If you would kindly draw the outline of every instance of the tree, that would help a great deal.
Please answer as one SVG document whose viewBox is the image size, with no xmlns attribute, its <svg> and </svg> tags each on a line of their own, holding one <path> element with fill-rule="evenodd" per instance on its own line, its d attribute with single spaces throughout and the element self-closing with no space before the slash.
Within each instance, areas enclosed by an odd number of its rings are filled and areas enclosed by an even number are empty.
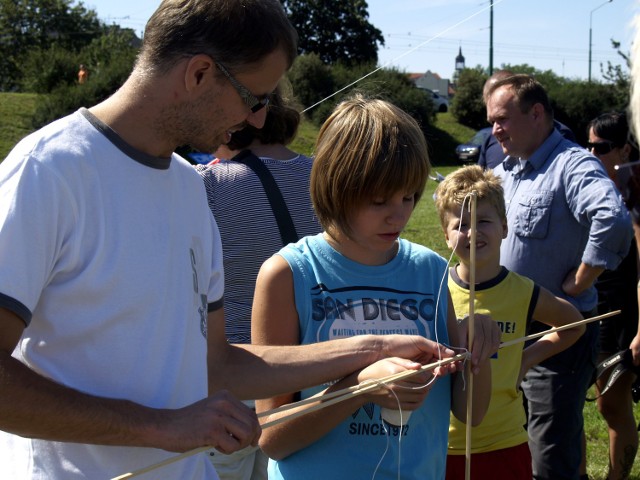
<svg viewBox="0 0 640 480">
<path fill-rule="evenodd" d="M 28 52 L 34 49 L 46 49 L 54 47 L 69 51 L 77 51 L 90 43 L 93 39 L 102 34 L 100 22 L 95 11 L 85 9 L 82 3 L 74 6 L 70 0 L 0 0 L 0 90 L 12 90 L 18 87 L 21 77 L 20 67 Z"/>
<path fill-rule="evenodd" d="M 561 90 L 553 92 L 553 97 L 554 113 L 556 118 L 571 128 L 574 133 L 579 144 L 585 145 L 587 141 L 587 125 L 589 121 L 601 114 L 607 112 L 625 110 L 626 103 L 621 104 L 616 92 L 610 85 L 591 80 L 593 82 L 581 81 L 568 82 Z"/>
<path fill-rule="evenodd" d="M 484 84 L 488 77 L 483 68 L 479 66 L 472 68 L 466 68 L 461 71 L 457 83 L 458 85 L 457 90 L 452 102 L 451 109 L 452 114 L 457 121 L 462 124 L 471 128 L 478 129 L 488 126 L 486 118 L 486 110 L 482 98 L 482 93 Z"/>
<path fill-rule="evenodd" d="M 366 63 L 377 63 L 378 43 L 384 46 L 384 38 L 381 31 L 368 22 L 368 5 L 366 0 L 281 0 L 286 11 L 299 36 L 299 46 L 301 53 L 316 53 L 324 63 L 331 64 L 341 62 L 347 65 Z"/>
<path fill-rule="evenodd" d="M 606 71 L 601 64 L 601 73 L 606 81 L 613 85 L 618 104 L 627 105 L 630 100 L 630 76 L 629 72 L 631 67 L 631 62 L 629 54 L 623 53 L 620 49 L 621 43 L 612 39 L 611 41 L 612 46 L 623 61 L 623 65 L 614 65 L 608 60 Z"/>
<path fill-rule="evenodd" d="M 79 52 L 70 54 L 55 56 L 57 49 L 35 50 L 29 58 L 27 65 L 37 65 L 37 59 L 46 54 L 50 60 L 47 64 L 58 65 L 57 69 L 67 72 L 63 76 L 57 75 L 54 67 L 47 67 L 53 70 L 47 75 L 38 77 L 37 72 L 25 71 L 25 79 L 40 80 L 42 91 L 46 91 L 49 95 L 43 95 L 38 98 L 32 122 L 33 127 L 37 128 L 55 119 L 68 114 L 83 106 L 88 107 L 98 103 L 110 96 L 122 85 L 132 70 L 138 50 L 139 41 L 132 30 L 113 25 L 105 28 L 104 34 L 94 40 Z M 89 80 L 81 85 L 77 83 L 77 68 L 79 63 L 84 63 L 89 67 L 90 75 Z M 50 61 L 56 58 L 60 61 Z"/>
<path fill-rule="evenodd" d="M 312 53 L 310 54 L 304 54 L 297 57 L 287 75 L 295 93 L 296 98 L 304 108 L 310 107 L 321 100 L 330 95 L 335 91 L 335 84 L 330 67 L 322 62 L 317 54 Z"/>
</svg>

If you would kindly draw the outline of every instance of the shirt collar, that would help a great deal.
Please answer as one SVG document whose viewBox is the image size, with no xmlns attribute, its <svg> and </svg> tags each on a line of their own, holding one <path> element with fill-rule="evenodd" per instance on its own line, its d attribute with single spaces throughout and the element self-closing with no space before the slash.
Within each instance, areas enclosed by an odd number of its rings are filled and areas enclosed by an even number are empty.
<svg viewBox="0 0 640 480">
<path fill-rule="evenodd" d="M 555 127 L 547 138 L 538 148 L 526 162 L 535 170 L 539 169 L 545 162 L 558 145 L 563 139 L 562 135 Z M 507 156 L 503 163 L 505 171 L 511 171 L 517 174 L 524 170 L 520 165 L 520 157 Z"/>
<path fill-rule="evenodd" d="M 551 154 L 563 139 L 563 137 L 557 129 L 553 128 L 551 133 L 543 143 L 533 154 L 528 160 L 533 169 L 537 170 L 537 169 L 541 168 Z"/>
</svg>

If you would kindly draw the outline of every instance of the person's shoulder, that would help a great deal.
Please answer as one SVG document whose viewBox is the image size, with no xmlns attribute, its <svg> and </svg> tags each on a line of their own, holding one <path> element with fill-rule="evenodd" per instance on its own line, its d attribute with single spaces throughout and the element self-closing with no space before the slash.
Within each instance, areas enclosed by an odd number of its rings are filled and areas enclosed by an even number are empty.
<svg viewBox="0 0 640 480">
<path fill-rule="evenodd" d="M 577 142 L 574 132 L 566 125 L 558 121 L 559 120 L 554 120 L 554 125 L 557 130 L 561 133 L 564 138 L 573 142 Z"/>
<path fill-rule="evenodd" d="M 222 160 L 218 162 L 201 165 L 196 165 L 194 168 L 202 177 L 211 180 L 209 181 L 220 183 L 233 181 L 237 183 L 238 182 L 247 176 L 252 176 L 253 172 L 252 169 L 243 163 L 232 160 Z"/>
<path fill-rule="evenodd" d="M 535 285 L 535 282 L 530 278 L 524 275 L 515 272 L 510 270 L 505 269 L 507 273 L 504 278 L 505 281 L 509 280 L 508 281 L 531 287 Z"/>
<path fill-rule="evenodd" d="M 564 172 L 581 171 L 587 172 L 590 171 L 596 171 L 607 176 L 603 166 L 599 159 L 586 149 L 573 141 L 563 137 L 558 146 L 554 160 L 556 164 L 556 168 L 560 167 Z"/>
<path fill-rule="evenodd" d="M 86 157 L 94 146 L 89 134 L 97 133 L 78 111 L 54 121 L 31 133 L 18 142 L 8 155 L 7 159 L 14 158 L 50 164 L 51 168 L 60 168 L 69 166 L 73 169 L 75 164 L 74 159 L 78 162 L 86 161 Z M 57 161 L 58 155 L 65 155 L 65 162 Z"/>
<path fill-rule="evenodd" d="M 446 260 L 439 254 L 430 248 L 424 245 L 402 238 L 398 241 L 400 241 L 400 247 L 402 251 L 406 251 L 409 256 L 414 257 L 419 257 L 423 261 L 428 261 L 438 263 L 446 262 Z"/>
<path fill-rule="evenodd" d="M 327 248 L 326 240 L 324 240 L 322 232 L 320 234 L 304 236 L 294 243 L 290 243 L 282 247 L 277 254 L 284 258 L 290 263 L 294 262 L 297 264 L 309 264 L 311 258 L 319 256 L 324 257 L 332 256 L 333 249 Z"/>
</svg>

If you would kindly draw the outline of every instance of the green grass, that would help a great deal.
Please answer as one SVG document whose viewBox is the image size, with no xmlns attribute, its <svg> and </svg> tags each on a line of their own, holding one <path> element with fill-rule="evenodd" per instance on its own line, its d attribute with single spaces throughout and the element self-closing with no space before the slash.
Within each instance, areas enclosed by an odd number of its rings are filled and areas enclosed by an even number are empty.
<svg viewBox="0 0 640 480">
<path fill-rule="evenodd" d="M 4 93 L 0 93 L 0 162 L 6 157 L 9 152 L 18 141 L 31 132 L 30 120 L 36 105 L 37 94 Z"/>
<path fill-rule="evenodd" d="M 296 137 L 290 146 L 291 149 L 299 153 L 309 156 L 313 154 L 316 139 L 318 132 L 318 127 L 307 121 L 302 121 L 299 127 Z"/>
<path fill-rule="evenodd" d="M 473 130 L 456 123 L 450 113 L 439 113 L 434 125 L 428 128 L 427 137 L 430 147 L 430 157 L 433 167 L 433 173 L 438 172 L 445 175 L 459 167 L 454 155 L 455 146 L 470 139 L 473 134 Z M 35 105 L 36 95 L 4 93 L 0 93 L 0 161 L 5 158 L 10 149 L 23 137 L 30 132 L 30 116 Z M 446 258 L 450 255 L 444 240 L 432 196 L 437 183 L 429 179 L 424 195 L 405 230 L 404 238 L 428 246 Z M 605 480 L 608 464 L 608 440 L 606 424 L 598 412 L 594 402 L 587 402 L 584 411 L 588 455 L 588 472 L 592 480 Z M 308 122 L 302 122 L 298 136 L 291 146 L 293 150 L 309 155 L 312 154 L 318 128 Z M 630 480 L 640 480 L 640 466 L 635 462 Z M 640 420 L 640 407 L 636 404 L 635 411 L 636 421 Z"/>
</svg>

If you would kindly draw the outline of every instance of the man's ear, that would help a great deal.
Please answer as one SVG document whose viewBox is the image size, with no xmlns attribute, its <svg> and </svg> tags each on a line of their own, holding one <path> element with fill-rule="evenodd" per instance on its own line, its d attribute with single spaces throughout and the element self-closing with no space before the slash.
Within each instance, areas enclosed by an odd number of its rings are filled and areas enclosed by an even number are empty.
<svg viewBox="0 0 640 480">
<path fill-rule="evenodd" d="M 189 92 L 193 91 L 204 84 L 208 80 L 210 76 L 214 75 L 215 66 L 214 62 L 210 56 L 203 54 L 199 54 L 189 58 L 186 66 L 184 79 L 185 85 L 185 89 Z"/>
<path fill-rule="evenodd" d="M 507 237 L 508 233 L 508 226 L 506 218 L 502 220 L 503 233 L 502 238 L 504 239 Z"/>
<path fill-rule="evenodd" d="M 535 103 L 532 107 L 531 111 L 534 119 L 538 120 L 542 118 L 544 118 L 545 113 L 543 105 L 540 103 Z"/>
</svg>

